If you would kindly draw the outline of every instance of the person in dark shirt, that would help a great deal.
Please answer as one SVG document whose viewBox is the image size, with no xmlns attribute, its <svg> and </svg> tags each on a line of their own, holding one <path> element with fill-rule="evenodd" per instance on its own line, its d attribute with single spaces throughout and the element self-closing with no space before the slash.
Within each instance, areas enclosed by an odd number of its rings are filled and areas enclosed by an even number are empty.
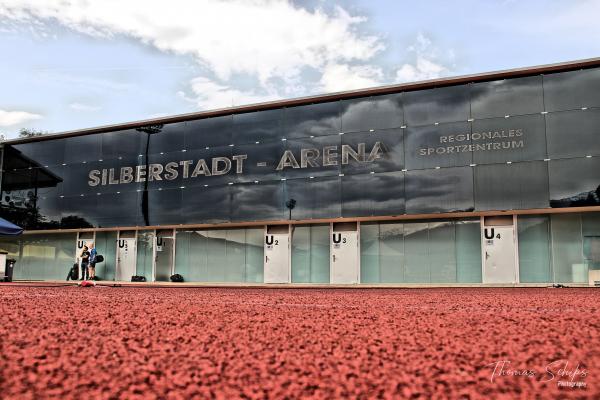
<svg viewBox="0 0 600 400">
<path fill-rule="evenodd" d="M 84 245 L 84 246 L 80 255 L 81 261 L 81 280 L 86 280 L 89 276 L 88 266 L 89 266 L 90 253 L 88 247 Z"/>
</svg>

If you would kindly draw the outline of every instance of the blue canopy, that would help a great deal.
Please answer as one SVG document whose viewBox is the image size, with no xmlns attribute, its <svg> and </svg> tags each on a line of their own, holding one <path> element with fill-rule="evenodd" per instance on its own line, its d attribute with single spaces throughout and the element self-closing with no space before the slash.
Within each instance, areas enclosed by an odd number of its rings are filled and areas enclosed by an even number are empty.
<svg viewBox="0 0 600 400">
<path fill-rule="evenodd" d="M 15 236 L 20 234 L 23 232 L 23 228 L 20 227 L 4 219 L 0 218 L 0 236 Z"/>
</svg>

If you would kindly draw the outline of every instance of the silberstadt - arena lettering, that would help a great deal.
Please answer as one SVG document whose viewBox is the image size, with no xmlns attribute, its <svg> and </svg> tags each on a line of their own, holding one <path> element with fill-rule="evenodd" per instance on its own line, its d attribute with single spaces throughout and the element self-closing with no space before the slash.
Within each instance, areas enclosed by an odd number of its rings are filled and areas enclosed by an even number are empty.
<svg viewBox="0 0 600 400">
<path fill-rule="evenodd" d="M 216 176 L 228 174 L 235 170 L 235 174 L 242 174 L 244 170 L 244 164 L 248 157 L 247 153 L 226 157 L 221 156 L 208 159 L 172 161 L 165 164 L 154 163 L 97 170 L 91 170 L 88 175 L 88 186 L 127 184 L 133 182 L 174 180 L 181 176 L 183 179 Z M 341 155 L 337 146 L 326 146 L 321 149 L 313 148 L 302 148 L 299 154 L 294 154 L 293 150 L 285 150 L 275 170 L 280 171 L 287 168 L 300 169 L 312 167 L 323 167 L 348 164 L 352 160 L 361 163 L 370 163 L 382 158 L 387 154 L 384 144 L 376 141 L 368 153 L 365 143 L 358 143 L 356 149 L 349 145 L 341 145 Z M 257 166 L 268 167 L 266 162 L 257 162 Z"/>
</svg>

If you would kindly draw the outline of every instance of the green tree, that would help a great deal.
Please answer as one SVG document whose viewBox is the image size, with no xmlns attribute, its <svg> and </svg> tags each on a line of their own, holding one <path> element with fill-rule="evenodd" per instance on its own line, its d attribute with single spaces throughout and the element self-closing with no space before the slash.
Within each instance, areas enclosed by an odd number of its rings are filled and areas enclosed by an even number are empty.
<svg viewBox="0 0 600 400">
<path fill-rule="evenodd" d="M 19 138 L 23 138 L 41 136 L 46 134 L 50 132 L 27 128 L 21 128 L 19 132 Z"/>
</svg>

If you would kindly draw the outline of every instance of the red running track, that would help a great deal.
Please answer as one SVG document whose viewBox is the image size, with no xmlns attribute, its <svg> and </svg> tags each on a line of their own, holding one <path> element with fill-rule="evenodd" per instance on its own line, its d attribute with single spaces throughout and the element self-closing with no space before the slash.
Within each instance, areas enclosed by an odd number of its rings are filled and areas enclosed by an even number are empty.
<svg viewBox="0 0 600 400">
<path fill-rule="evenodd" d="M 498 288 L 438 289 L 263 289 L 219 288 L 45 288 L 0 286 L 0 397 L 5 399 L 70 398 L 182 399 L 193 398 L 420 398 L 600 398 L 600 291 L 595 289 L 502 289 Z M 559 381 L 586 384 L 585 388 L 559 387 Z"/>
</svg>

